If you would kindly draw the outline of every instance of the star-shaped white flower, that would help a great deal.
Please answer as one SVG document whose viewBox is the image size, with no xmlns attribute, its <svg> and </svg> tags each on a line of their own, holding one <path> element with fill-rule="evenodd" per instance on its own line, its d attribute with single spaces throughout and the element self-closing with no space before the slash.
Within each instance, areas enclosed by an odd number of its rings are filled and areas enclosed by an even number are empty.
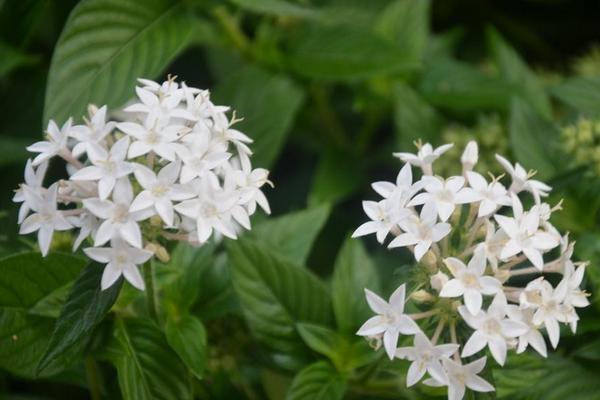
<svg viewBox="0 0 600 400">
<path fill-rule="evenodd" d="M 209 178 L 210 175 L 203 179 L 197 179 L 191 182 L 193 189 L 197 195 L 197 197 L 181 202 L 174 207 L 177 212 L 195 221 L 197 238 L 200 243 L 206 242 L 215 230 L 223 235 L 232 239 L 236 239 L 237 237 L 232 221 L 231 209 L 237 204 L 238 199 L 235 193 L 223 191 L 218 185 L 218 181 Z"/>
<path fill-rule="evenodd" d="M 363 201 L 362 206 L 366 214 L 371 220 L 362 224 L 353 232 L 352 237 L 354 238 L 375 233 L 379 243 L 383 243 L 386 238 L 392 230 L 398 223 L 402 219 L 407 217 L 412 214 L 408 209 L 396 207 L 395 203 L 387 199 L 378 202 L 372 201 Z"/>
<path fill-rule="evenodd" d="M 474 315 L 463 306 L 459 306 L 459 312 L 467 324 L 475 330 L 466 343 L 463 348 L 461 356 L 468 357 L 480 351 L 487 346 L 488 346 L 494 358 L 500 365 L 504 365 L 506 359 L 507 347 L 507 339 L 516 337 L 528 333 L 528 327 L 524 323 L 506 318 L 507 308 L 507 302 L 504 294 L 498 293 L 494 298 L 491 304 L 485 312 L 481 310 Z"/>
<path fill-rule="evenodd" d="M 501 206 L 510 206 L 512 203 L 510 198 L 506 189 L 502 184 L 495 180 L 488 184 L 483 176 L 473 171 L 467 171 L 466 174 L 467 179 L 476 200 L 480 202 L 478 213 L 478 217 L 485 217 L 493 213 Z"/>
<path fill-rule="evenodd" d="M 41 252 L 44 256 L 48 254 L 54 231 L 63 231 L 72 228 L 72 226 L 57 208 L 57 203 L 58 183 L 53 183 L 48 189 L 44 191 L 32 189 L 27 186 L 23 186 L 23 192 L 26 205 L 35 212 L 27 217 L 22 223 L 19 232 L 21 234 L 27 234 L 38 230 L 38 241 Z"/>
<path fill-rule="evenodd" d="M 112 132 L 116 125 L 116 122 L 112 121 L 106 122 L 107 105 L 97 109 L 93 106 L 90 106 L 90 114 L 91 118 L 86 125 L 79 125 L 73 126 L 69 134 L 79 142 L 73 147 L 72 153 L 76 158 L 87 152 L 90 147 L 95 146 L 104 147 L 104 140 L 108 134 Z"/>
<path fill-rule="evenodd" d="M 219 142 L 214 142 L 211 138 L 210 134 L 206 133 L 193 132 L 188 134 L 182 139 L 186 144 L 177 146 L 177 153 L 183 162 L 183 166 L 181 170 L 181 183 L 185 184 L 197 177 L 203 178 L 209 172 L 222 165 L 228 161 L 232 154 L 227 151 L 226 146 Z"/>
<path fill-rule="evenodd" d="M 20 225 L 30 212 L 30 208 L 26 201 L 23 186 L 27 186 L 34 191 L 40 193 L 40 194 L 46 190 L 42 186 L 48 166 L 48 162 L 43 162 L 36 168 L 34 168 L 32 161 L 28 159 L 25 167 L 24 178 L 25 182 L 16 190 L 12 200 L 17 203 L 22 203 L 18 215 L 18 222 Z"/>
<path fill-rule="evenodd" d="M 231 180 L 237 187 L 240 194 L 240 198 L 239 203 L 247 207 L 248 212 L 251 216 L 256 210 L 257 203 L 262 208 L 265 213 L 270 214 L 271 212 L 268 200 L 260 188 L 266 184 L 273 185 L 269 180 L 269 171 L 265 169 L 261 168 L 252 169 L 251 163 L 247 155 L 240 153 L 240 160 L 241 168 L 226 172 L 226 181 Z"/>
<path fill-rule="evenodd" d="M 133 172 L 134 168 L 132 163 L 125 161 L 129 144 L 129 139 L 126 135 L 115 143 L 108 153 L 104 148 L 97 146 L 90 146 L 88 153 L 89 158 L 93 165 L 83 168 L 72 175 L 70 179 L 76 181 L 98 181 L 98 194 L 101 200 L 107 199 L 114 187 L 117 180 L 126 176 Z"/>
<path fill-rule="evenodd" d="M 129 106 L 124 109 L 125 112 L 138 112 L 146 115 L 145 122 L 145 126 L 153 126 L 157 123 L 162 124 L 168 124 L 170 118 L 180 118 L 188 120 L 193 120 L 196 118 L 186 110 L 178 107 L 183 97 L 183 91 L 177 90 L 171 90 L 166 93 L 159 90 L 155 91 L 140 87 L 136 87 L 136 93 L 140 102 Z"/>
<path fill-rule="evenodd" d="M 467 266 L 460 259 L 452 257 L 446 258 L 444 262 L 454 277 L 444 285 L 440 293 L 440 297 L 457 297 L 462 296 L 464 299 L 464 303 L 471 314 L 475 315 L 481 310 L 482 302 L 482 295 L 492 295 L 497 293 L 501 288 L 501 283 L 496 279 L 490 276 L 485 276 L 486 262 L 485 252 L 481 248 L 477 248 Z"/>
<path fill-rule="evenodd" d="M 552 189 L 551 187 L 540 181 L 532 179 L 533 174 L 528 172 L 517 162 L 514 166 L 506 159 L 500 155 L 496 155 L 497 160 L 511 177 L 512 179 L 512 184 L 509 190 L 516 194 L 524 190 L 528 191 L 532 193 L 537 203 L 539 203 L 541 197 L 546 197 Z"/>
<path fill-rule="evenodd" d="M 533 323 L 533 309 L 522 309 L 515 305 L 509 304 L 507 307 L 507 314 L 510 319 L 525 324 L 528 328 L 527 332 L 518 336 L 518 340 L 517 353 L 519 354 L 524 352 L 529 345 L 542 356 L 547 358 L 547 346 L 542 333 L 538 330 L 541 328 Z"/>
<path fill-rule="evenodd" d="M 403 284 L 390 295 L 389 303 L 374 293 L 365 288 L 365 293 L 367 301 L 370 307 L 377 315 L 367 320 L 359 329 L 356 334 L 360 336 L 371 336 L 383 333 L 383 340 L 385 351 L 390 359 L 394 358 L 400 333 L 401 334 L 408 335 L 413 335 L 421 331 L 418 325 L 408 316 L 404 314 L 406 284 Z"/>
<path fill-rule="evenodd" d="M 414 252 L 415 258 L 418 262 L 433 244 L 441 240 L 451 232 L 451 226 L 447 223 L 437 223 L 437 217 L 435 209 L 430 206 L 426 205 L 422 207 L 420 218 L 414 215 L 408 217 L 400 220 L 398 224 L 404 232 L 391 241 L 388 248 L 401 247 L 415 245 Z"/>
<path fill-rule="evenodd" d="M 417 154 L 407 153 L 405 152 L 393 153 L 393 156 L 398 158 L 405 162 L 409 163 L 415 166 L 420 167 L 425 175 L 433 175 L 432 166 L 433 162 L 439 158 L 440 156 L 451 148 L 454 144 L 446 144 L 433 149 L 432 144 L 427 143 L 419 147 Z"/>
<path fill-rule="evenodd" d="M 128 151 L 128 158 L 135 158 L 153 152 L 159 156 L 169 161 L 175 161 L 176 155 L 176 147 L 174 143 L 179 139 L 180 135 L 186 128 L 181 125 L 168 125 L 163 127 L 155 125 L 142 125 L 131 122 L 121 122 L 116 126 L 122 131 L 135 139 L 131 144 Z"/>
<path fill-rule="evenodd" d="M 569 322 L 567 317 L 571 308 L 564 305 L 563 301 L 566 295 L 567 285 L 560 285 L 555 289 L 542 277 L 541 277 L 529 283 L 520 295 L 520 307 L 523 309 L 535 309 L 532 321 L 536 326 L 544 325 L 553 348 L 557 347 L 560 337 L 560 331 L 559 322 Z"/>
<path fill-rule="evenodd" d="M 95 216 L 88 212 L 86 212 L 78 216 L 73 216 L 68 218 L 69 222 L 75 227 L 80 229 L 79 233 L 74 241 L 73 248 L 73 253 L 77 250 L 83 241 L 84 240 L 91 235 L 94 236 L 100 224 L 99 220 Z"/>
<path fill-rule="evenodd" d="M 563 303 L 568 306 L 579 308 L 586 307 L 590 305 L 588 298 L 588 294 L 580 288 L 585 272 L 586 264 L 581 264 L 577 267 L 570 261 L 565 263 L 565 269 L 563 279 L 560 284 L 566 286 L 566 294 Z"/>
<path fill-rule="evenodd" d="M 544 265 L 542 253 L 558 246 L 560 238 L 550 233 L 539 230 L 540 220 L 539 213 L 534 209 L 525 213 L 518 197 L 513 192 L 512 197 L 513 218 L 501 215 L 495 215 L 494 217 L 502 229 L 510 238 L 502 249 L 500 256 L 503 259 L 507 259 L 521 252 L 527 257 L 535 267 L 541 271 Z"/>
<path fill-rule="evenodd" d="M 126 179 L 122 179 L 117 182 L 113 193 L 112 200 L 102 200 L 98 198 L 91 198 L 82 200 L 84 207 L 97 217 L 103 220 L 96 233 L 94 240 L 94 246 L 98 247 L 103 245 L 112 239 L 121 238 L 131 245 L 138 248 L 142 248 L 142 236 L 138 221 L 148 218 L 153 212 L 148 213 L 148 211 L 130 212 L 130 208 L 133 198 L 133 194 L 130 182 Z"/>
<path fill-rule="evenodd" d="M 413 184 L 413 180 L 411 164 L 406 163 L 401 169 L 397 176 L 395 183 L 383 181 L 375 182 L 371 185 L 373 189 L 385 199 L 390 199 L 400 207 L 405 207 L 407 203 L 412 197 L 417 192 L 422 188 L 424 182 L 420 181 Z"/>
<path fill-rule="evenodd" d="M 464 365 L 450 359 L 443 359 L 442 364 L 448 378 L 446 382 L 441 382 L 434 379 L 427 379 L 424 383 L 431 386 L 448 386 L 448 400 L 461 400 L 464 396 L 466 388 L 479 392 L 490 392 L 495 390 L 491 384 L 477 375 L 484 369 L 486 362 L 486 357 L 482 357 L 474 362 Z"/>
<path fill-rule="evenodd" d="M 142 165 L 138 164 L 134 172 L 135 177 L 144 190 L 139 193 L 131 205 L 129 211 L 135 213 L 150 208 L 155 210 L 167 226 L 172 226 L 174 221 L 174 216 L 173 201 L 179 201 L 189 199 L 195 195 L 191 192 L 185 190 L 182 186 L 175 183 L 179 176 L 180 166 L 180 162 L 173 162 L 164 167 L 156 174 L 148 168 Z"/>
<path fill-rule="evenodd" d="M 72 120 L 70 117 L 60 129 L 59 129 L 56 123 L 52 120 L 49 121 L 46 132 L 47 140 L 37 142 L 27 147 L 28 152 L 40 153 L 33 159 L 32 165 L 36 166 L 59 154 L 63 151 L 67 150 L 67 143 L 70 133 L 72 124 Z"/>
<path fill-rule="evenodd" d="M 487 259 L 493 271 L 497 271 L 499 261 L 501 252 L 509 238 L 507 234 L 501 229 L 496 230 L 494 223 L 487 219 L 485 220 L 486 228 L 486 235 L 484 241 L 478 245 L 485 253 Z"/>
<path fill-rule="evenodd" d="M 101 280 L 101 289 L 105 290 L 114 284 L 121 275 L 135 287 L 141 290 L 145 288 L 144 281 L 137 266 L 146 262 L 152 257 L 152 252 L 142 249 L 131 247 L 122 240 L 116 238 L 111 241 L 111 247 L 101 247 L 89 248 L 83 249 L 87 256 L 96 261 L 106 264 Z"/>
<path fill-rule="evenodd" d="M 423 178 L 425 191 L 415 196 L 407 205 L 412 206 L 426 204 L 432 205 L 437 212 L 441 221 L 443 222 L 447 221 L 454 211 L 457 205 L 470 203 L 476 201 L 478 197 L 468 188 L 463 188 L 465 181 L 463 177 L 455 176 L 450 178 L 445 181 L 436 177 L 431 177 L 427 176 Z"/>
<path fill-rule="evenodd" d="M 433 345 L 429 339 L 421 332 L 417 332 L 414 337 L 414 347 L 401 347 L 396 350 L 395 357 L 401 359 L 407 359 L 412 362 L 408 370 L 406 379 L 408 388 L 420 381 L 427 371 L 434 379 L 443 382 L 447 380 L 446 375 L 442 366 L 441 359 L 448 358 L 459 348 L 459 344 L 451 344 Z"/>
</svg>

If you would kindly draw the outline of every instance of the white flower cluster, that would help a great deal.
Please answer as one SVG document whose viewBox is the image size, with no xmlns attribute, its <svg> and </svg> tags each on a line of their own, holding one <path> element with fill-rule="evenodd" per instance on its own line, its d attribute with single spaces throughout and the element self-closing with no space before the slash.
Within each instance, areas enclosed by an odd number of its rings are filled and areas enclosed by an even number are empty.
<svg viewBox="0 0 600 400">
<path fill-rule="evenodd" d="M 39 154 L 25 166 L 25 181 L 16 192 L 14 201 L 22 203 L 19 214 L 20 234 L 27 234 L 37 231 L 39 246 L 43 255 L 48 253 L 54 231 L 80 230 L 72 248 L 74 252 L 86 238 L 91 238 L 94 247 L 83 249 L 90 258 L 106 265 L 102 278 L 102 289 L 109 288 L 122 274 L 135 288 L 144 289 L 144 282 L 137 266 L 148 261 L 154 255 L 164 258 L 168 255 L 158 241 L 166 239 L 182 240 L 197 244 L 203 244 L 215 233 L 234 239 L 239 228 L 251 229 L 249 216 L 257 210 L 257 203 L 266 213 L 270 213 L 268 201 L 260 189 L 268 180 L 268 170 L 251 168 L 249 144 L 253 140 L 232 127 L 238 120 L 227 116 L 228 107 L 213 105 L 207 92 L 170 79 L 161 84 L 141 78 L 136 88 L 137 102 L 123 109 L 123 122 L 107 121 L 107 107 L 89 106 L 89 116 L 82 125 L 73 125 L 71 118 L 60 129 L 53 120 L 49 122 L 46 139 L 29 146 L 27 150 Z M 68 179 L 62 179 L 45 188 L 43 184 L 49 160 L 56 156 L 67 162 Z"/>
<path fill-rule="evenodd" d="M 428 373 L 427 385 L 448 387 L 448 399 L 462 400 L 466 389 L 483 392 L 493 391 L 495 387 L 477 375 L 485 368 L 486 356 L 465 364 L 461 358 L 470 358 L 487 347 L 497 364 L 504 365 L 508 349 L 521 353 L 529 346 L 546 358 L 548 351 L 541 331 L 545 330 L 554 349 L 558 345 L 560 334 L 559 323 L 568 324 L 575 333 L 578 317 L 575 308 L 589 305 L 586 293 L 580 289 L 586 264 L 572 262 L 573 244 L 550 223 L 550 217 L 561 205 L 552 207 L 542 201 L 551 190 L 549 186 L 532 178 L 534 172 L 527 172 L 519 163 L 513 165 L 501 156 L 495 156 L 512 180 L 508 188 L 501 183 L 503 176 L 487 179 L 473 170 L 478 158 L 478 148 L 476 142 L 469 142 L 461 158 L 463 175 L 444 178 L 434 175 L 432 165 L 452 144 L 433 149 L 430 144 L 417 144 L 419 154 L 399 153 L 393 154 L 405 162 L 395 182 L 376 182 L 371 187 L 384 198 L 379 201 L 365 201 L 362 206 L 370 219 L 354 232 L 354 237 L 375 233 L 379 242 L 383 243 L 390 234 L 394 237 L 388 244 L 388 248 L 405 247 L 410 249 L 419 265 L 427 273 L 410 297 L 418 308 L 426 306 L 427 310 L 412 314 L 405 314 L 405 283 L 391 295 L 389 303 L 365 288 L 367 301 L 376 315 L 365 322 L 356 334 L 382 342 L 389 359 L 398 358 L 412 360 L 407 377 L 407 386 L 415 385 Z M 397 347 L 399 335 L 414 335 L 413 347 Z M 526 212 L 518 195 L 531 193 L 532 207 Z M 436 327 L 429 338 L 415 320 L 427 320 L 422 326 Z M 545 274 L 553 274 L 561 278 L 555 287 L 545 278 Z M 420 167 L 423 175 L 413 183 L 412 166 Z M 457 333 L 472 330 L 470 337 L 460 338 Z"/>
</svg>

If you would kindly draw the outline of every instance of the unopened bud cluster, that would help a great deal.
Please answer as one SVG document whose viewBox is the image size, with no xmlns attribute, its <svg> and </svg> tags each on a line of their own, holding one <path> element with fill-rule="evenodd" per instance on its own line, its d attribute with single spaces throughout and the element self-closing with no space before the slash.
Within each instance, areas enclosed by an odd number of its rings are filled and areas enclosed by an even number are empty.
<svg viewBox="0 0 600 400">
<path fill-rule="evenodd" d="M 353 232 L 355 237 L 374 233 L 382 245 L 390 237 L 388 248 L 406 247 L 412 252 L 419 268 L 430 277 L 410 294 L 406 294 L 406 284 L 402 284 L 387 301 L 366 288 L 366 299 L 375 315 L 364 323 L 357 334 L 382 343 L 389 358 L 407 359 L 411 362 L 406 385 L 411 386 L 422 380 L 425 385 L 448 387 L 448 399 L 462 399 L 467 388 L 481 392 L 495 391 L 494 387 L 478 375 L 486 367 L 485 355 L 469 363 L 462 361 L 488 349 L 498 365 L 504 365 L 508 351 L 524 352 L 529 346 L 543 356 L 547 357 L 546 333 L 553 348 L 559 344 L 560 324 L 566 324 L 575 332 L 578 320 L 576 308 L 588 306 L 587 294 L 580 289 L 586 264 L 572 262 L 573 244 L 550 223 L 551 214 L 560 209 L 560 204 L 553 207 L 543 201 L 552 188 L 532 177 L 536 174 L 496 154 L 497 160 L 508 176 L 487 177 L 475 171 L 479 155 L 477 143 L 469 142 L 461 158 L 462 176 L 441 177 L 434 174 L 433 163 L 453 146 L 449 144 L 434 149 L 430 144 L 417 144 L 418 154 L 400 153 L 393 154 L 405 163 L 395 182 L 375 182 L 371 186 L 383 199 L 363 202 L 363 207 L 370 220 Z M 413 336 L 413 346 L 397 347 L 400 334 Z M 412 302 L 419 312 L 411 314 L 405 312 L 405 302 Z M 557 276 L 555 287 L 546 279 L 549 274 Z M 420 179 L 413 178 L 413 166 L 421 171 Z M 459 337 L 457 332 L 471 331 L 469 336 Z M 524 208 L 522 201 L 533 205 L 528 209 Z"/>
<path fill-rule="evenodd" d="M 78 230 L 73 247 L 73 252 L 86 240 L 94 245 L 83 250 L 90 258 L 106 265 L 101 283 L 102 289 L 108 288 L 122 275 L 137 288 L 144 289 L 144 282 L 137 266 L 155 257 L 166 263 L 170 256 L 160 241 L 181 240 L 196 244 L 204 244 L 214 233 L 235 239 L 240 228 L 250 229 L 250 217 L 259 205 L 265 212 L 270 213 L 268 201 L 260 189 L 268 180 L 268 170 L 252 169 L 251 161 L 250 138 L 232 127 L 238 120 L 227 115 L 229 107 L 213 105 L 207 92 L 170 79 L 161 84 L 141 78 L 136 89 L 137 101 L 122 110 L 122 121 L 109 121 L 107 107 L 89 106 L 89 114 L 79 126 L 70 119 L 61 127 L 51 120 L 46 131 L 46 140 L 35 143 L 27 148 L 37 156 L 28 161 L 25 170 L 25 181 L 16 192 L 13 201 L 22 203 L 19 214 L 20 234 L 36 232 L 42 255 L 48 254 L 54 231 Z M 67 177 L 45 187 L 44 182 L 49 160 L 59 158 L 66 162 Z"/>
<path fill-rule="evenodd" d="M 580 165 L 590 165 L 593 172 L 596 176 L 600 176 L 600 121 L 582 117 L 574 123 L 563 128 L 561 136 L 564 145 L 563 147 L 568 154 L 572 156 L 575 164 Z"/>
</svg>

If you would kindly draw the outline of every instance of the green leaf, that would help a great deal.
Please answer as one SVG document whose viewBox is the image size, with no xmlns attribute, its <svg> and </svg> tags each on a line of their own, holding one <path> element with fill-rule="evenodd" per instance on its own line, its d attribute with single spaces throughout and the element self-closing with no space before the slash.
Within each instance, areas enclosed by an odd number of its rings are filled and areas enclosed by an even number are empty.
<svg viewBox="0 0 600 400">
<path fill-rule="evenodd" d="M 229 0 L 241 8 L 258 13 L 280 16 L 301 17 L 306 17 L 315 16 L 314 10 L 304 6 L 281 0 Z"/>
<path fill-rule="evenodd" d="M 383 10 L 375 29 L 384 37 L 396 45 L 400 51 L 406 54 L 407 58 L 419 64 L 422 60 L 427 46 L 429 31 L 429 20 L 430 0 L 396 0 Z"/>
<path fill-rule="evenodd" d="M 346 388 L 346 381 L 328 362 L 320 361 L 306 367 L 296 375 L 288 391 L 286 399 L 289 400 L 335 400 L 342 399 Z"/>
<path fill-rule="evenodd" d="M 66 301 L 71 290 L 73 282 L 69 282 L 64 286 L 54 291 L 36 303 L 34 307 L 29 310 L 29 313 L 34 315 L 43 316 L 54 318 L 58 318 L 62 308 Z"/>
<path fill-rule="evenodd" d="M 256 338 L 267 347 L 285 353 L 304 353 L 304 348 L 295 329 L 295 324 L 299 322 L 312 322 L 330 326 L 333 319 L 329 294 L 322 282 L 308 270 L 297 266 L 272 254 L 266 246 L 242 239 L 235 242 L 228 242 L 228 252 L 232 268 L 233 284 L 240 301 L 242 309 L 248 323 Z"/>
<path fill-rule="evenodd" d="M 64 352 L 83 341 L 91 334 L 93 330 L 102 320 L 117 299 L 122 283 L 122 279 L 106 290 L 101 290 L 100 283 L 104 269 L 103 265 L 96 263 L 90 263 L 82 272 L 72 288 L 55 326 L 46 351 L 38 366 L 38 371 L 43 371 L 50 363 Z"/>
<path fill-rule="evenodd" d="M 468 64 L 448 59 L 439 59 L 434 62 L 428 63 L 419 86 L 419 90 L 427 100 L 436 106 L 457 112 L 469 112 L 475 110 L 507 110 L 511 99 L 516 89 L 513 85 L 501 79 L 486 74 Z"/>
<path fill-rule="evenodd" d="M 85 264 L 84 260 L 70 255 L 52 254 L 43 259 L 39 253 L 25 253 L 4 258 L 0 262 L 0 368 L 4 369 L 18 375 L 29 377 L 35 376 L 36 367 L 48 344 L 50 332 L 54 323 L 52 318 L 42 317 L 29 313 L 35 309 L 56 291 L 60 291 L 63 287 L 73 281 Z M 54 374 L 65 367 L 63 359 L 63 363 L 55 363 L 48 368 L 44 375 Z"/>
<path fill-rule="evenodd" d="M 287 59 L 289 68 L 298 74 L 310 78 L 333 80 L 349 80 L 369 78 L 377 75 L 398 73 L 416 69 L 419 65 L 400 49 L 394 45 L 367 30 L 361 30 L 345 26 L 329 27 L 320 27 L 314 26 L 309 29 L 298 32 L 295 39 L 292 43 L 290 52 Z"/>
<path fill-rule="evenodd" d="M 503 79 L 512 84 L 518 89 L 523 99 L 530 103 L 537 112 L 546 117 L 551 117 L 551 108 L 549 99 L 543 86 L 537 77 L 529 68 L 516 51 L 493 29 L 488 29 L 488 40 L 491 53 Z"/>
<path fill-rule="evenodd" d="M 114 331 L 108 349 L 108 358 L 116 367 L 120 389 L 124 400 L 178 400 L 191 399 L 192 395 L 188 381 L 186 370 L 176 354 L 171 350 L 162 333 L 153 323 L 147 320 L 138 318 L 124 319 L 118 318 L 115 323 Z"/>
<path fill-rule="evenodd" d="M 297 328 L 298 332 L 306 344 L 313 350 L 328 357 L 337 366 L 336 361 L 340 359 L 340 351 L 344 344 L 344 338 L 330 328 L 314 324 L 306 323 L 298 323 Z"/>
<path fill-rule="evenodd" d="M 269 167 L 277 158 L 288 134 L 291 129 L 296 115 L 302 104 L 304 96 L 303 92 L 295 83 L 285 76 L 273 74 L 254 66 L 245 68 L 235 75 L 230 77 L 217 87 L 213 96 L 215 100 L 232 106 L 236 111 L 238 117 L 242 117 L 243 121 L 236 125 L 236 129 L 243 131 L 255 141 L 252 145 L 254 164 L 261 167 Z"/>
<path fill-rule="evenodd" d="M 314 206 L 322 204 L 333 204 L 345 199 L 356 191 L 360 187 L 362 173 L 361 166 L 356 159 L 350 156 L 346 153 L 335 151 L 324 151 L 319 162 L 312 186 L 308 201 L 309 205 Z"/>
<path fill-rule="evenodd" d="M 559 355 L 551 355 L 545 359 L 533 353 L 525 353 L 509 357 L 506 366 L 493 371 L 497 389 L 497 399 L 524 400 L 592 400 L 597 399 L 600 388 L 600 382 L 597 378 L 599 372 L 597 368 L 585 367 L 572 360 Z"/>
<path fill-rule="evenodd" d="M 553 176 L 558 170 L 555 156 L 558 139 L 558 132 L 555 126 L 550 122 L 544 119 L 535 112 L 529 105 L 519 98 L 515 98 L 511 104 L 509 124 L 509 133 L 510 143 L 513 153 L 518 161 L 526 168 L 537 169 L 540 179 L 546 179 Z"/>
<path fill-rule="evenodd" d="M 184 363 L 198 379 L 202 379 L 208 356 L 207 351 L 207 342 L 206 331 L 202 322 L 198 319 L 190 315 L 186 315 L 177 320 L 170 318 L 166 321 L 165 332 L 167 341 L 171 347 L 179 356 Z"/>
<path fill-rule="evenodd" d="M 165 264 L 160 264 L 156 271 L 165 293 L 165 299 L 176 307 L 182 312 L 187 312 L 197 299 L 200 294 L 203 284 L 203 276 L 208 268 L 215 262 L 214 252 L 215 248 L 214 243 L 210 242 L 199 247 L 195 247 L 185 243 L 181 243 L 176 247 L 171 256 L 171 260 Z"/>
<path fill-rule="evenodd" d="M 375 266 L 365 250 L 360 240 L 348 238 L 342 247 L 336 260 L 332 282 L 333 304 L 338 330 L 353 335 L 363 322 L 367 320 L 372 314 L 364 297 L 364 289 L 367 288 L 375 292 L 379 292 L 380 284 Z"/>
<path fill-rule="evenodd" d="M 31 155 L 25 148 L 31 144 L 31 139 L 24 139 L 17 137 L 5 135 L 7 136 L 0 136 L 0 167 L 2 167 L 13 164 L 24 164 Z"/>
<path fill-rule="evenodd" d="M 562 83 L 551 88 L 551 93 L 560 100 L 581 113 L 596 117 L 600 116 L 600 77 L 592 77 L 584 78 L 576 77 L 567 79 Z"/>
<path fill-rule="evenodd" d="M 444 123 L 443 119 L 431 105 L 409 86 L 399 83 L 394 86 L 394 115 L 393 113 L 397 137 L 402 148 L 412 148 L 415 140 L 421 139 L 425 142 L 434 142 L 441 131 Z"/>
<path fill-rule="evenodd" d="M 317 207 L 290 213 L 284 215 L 276 218 L 271 218 L 255 226 L 251 232 L 251 236 L 273 250 L 277 254 L 297 265 L 304 265 L 309 254 L 313 243 L 329 216 L 330 210 L 329 206 L 325 205 Z"/>
<path fill-rule="evenodd" d="M 120 106 L 134 96 L 134 86 L 138 77 L 154 78 L 190 43 L 195 25 L 194 21 L 184 10 L 181 0 L 86 0 L 80 2 L 72 11 L 58 40 L 49 71 L 45 105 L 44 120 L 53 118 L 61 122 L 71 116 L 78 118 L 84 113 L 88 103 L 113 106 Z"/>
</svg>

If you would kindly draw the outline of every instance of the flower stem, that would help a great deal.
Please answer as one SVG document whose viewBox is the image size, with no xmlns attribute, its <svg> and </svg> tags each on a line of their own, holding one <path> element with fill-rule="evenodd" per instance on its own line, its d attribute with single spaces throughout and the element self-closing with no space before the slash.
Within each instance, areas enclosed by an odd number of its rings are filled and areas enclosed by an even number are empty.
<svg viewBox="0 0 600 400">
<path fill-rule="evenodd" d="M 91 398 L 93 400 L 102 400 L 101 391 L 101 387 L 96 363 L 94 359 L 89 355 L 85 357 L 85 367 L 87 380 Z"/>
<path fill-rule="evenodd" d="M 157 311 L 155 294 L 154 289 L 154 281 L 153 270 L 151 260 L 143 264 L 143 270 L 145 285 L 146 298 L 146 302 L 148 313 L 152 319 L 156 322 L 158 322 L 158 315 Z"/>
</svg>

